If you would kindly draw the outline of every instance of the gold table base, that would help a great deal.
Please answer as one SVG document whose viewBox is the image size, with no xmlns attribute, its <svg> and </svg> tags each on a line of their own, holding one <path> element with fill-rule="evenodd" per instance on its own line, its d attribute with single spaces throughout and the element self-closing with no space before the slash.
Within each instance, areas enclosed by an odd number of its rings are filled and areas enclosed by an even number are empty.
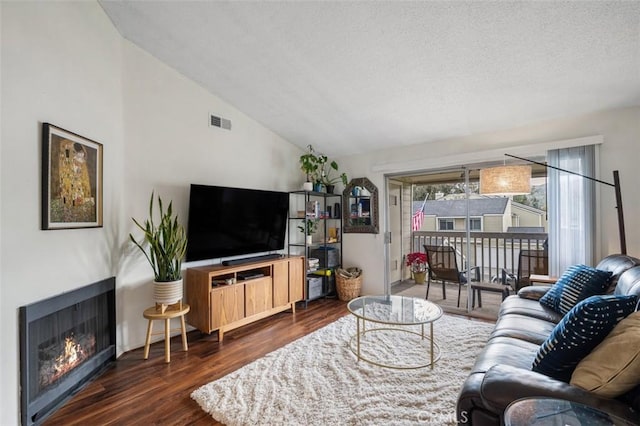
<svg viewBox="0 0 640 426">
<path fill-rule="evenodd" d="M 429 323 L 430 327 L 430 336 L 425 336 L 424 329 L 424 324 L 421 325 L 421 333 L 401 328 L 372 328 L 365 331 L 364 319 L 356 318 L 357 326 L 356 334 L 352 337 L 349 343 L 350 350 L 355 354 L 358 359 L 380 367 L 396 369 L 400 370 L 425 368 L 430 366 L 433 370 L 435 362 L 440 358 L 440 349 L 438 345 L 434 340 L 433 335 L 433 322 Z M 380 331 L 394 331 L 411 334 L 419 336 L 423 340 L 428 340 L 430 343 L 430 357 L 429 361 L 423 364 L 403 366 L 381 363 L 363 356 L 361 353 L 361 340 L 368 333 L 373 333 Z M 360 321 L 362 321 L 362 332 L 360 329 Z M 355 348 L 354 346 L 355 339 Z"/>
</svg>

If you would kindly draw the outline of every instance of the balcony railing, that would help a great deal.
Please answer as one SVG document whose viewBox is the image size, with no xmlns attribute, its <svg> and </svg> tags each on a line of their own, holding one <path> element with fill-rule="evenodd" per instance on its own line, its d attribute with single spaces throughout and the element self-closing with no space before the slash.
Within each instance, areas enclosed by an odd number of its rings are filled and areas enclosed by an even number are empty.
<svg viewBox="0 0 640 426">
<path fill-rule="evenodd" d="M 458 265 L 461 270 L 467 269 L 467 259 L 471 265 L 480 267 L 481 276 L 483 280 L 491 280 L 499 277 L 503 269 L 512 274 L 517 274 L 518 260 L 520 250 L 542 250 L 547 239 L 547 233 L 528 233 L 506 232 L 502 233 L 490 232 L 470 232 L 470 238 L 471 255 L 467 255 L 466 232 L 462 231 L 421 231 L 412 233 L 412 251 L 425 253 L 424 245 L 448 245 L 454 247 L 458 255 Z"/>
</svg>

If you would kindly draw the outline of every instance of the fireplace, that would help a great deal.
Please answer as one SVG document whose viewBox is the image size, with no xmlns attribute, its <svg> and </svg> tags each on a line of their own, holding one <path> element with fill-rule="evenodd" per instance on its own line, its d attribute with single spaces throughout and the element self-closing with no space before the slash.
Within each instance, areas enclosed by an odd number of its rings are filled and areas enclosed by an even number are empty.
<svg viewBox="0 0 640 426">
<path fill-rule="evenodd" d="M 20 308 L 20 369 L 21 391 L 21 412 L 22 426 L 39 424 L 59 407 L 73 394 L 98 374 L 115 359 L 115 276 L 78 289 L 47 299 Z"/>
</svg>

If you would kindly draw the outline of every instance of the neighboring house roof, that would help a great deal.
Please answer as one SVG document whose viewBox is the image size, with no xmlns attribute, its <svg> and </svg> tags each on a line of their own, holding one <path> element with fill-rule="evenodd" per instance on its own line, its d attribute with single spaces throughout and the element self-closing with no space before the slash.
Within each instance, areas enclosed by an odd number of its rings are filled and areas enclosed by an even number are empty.
<svg viewBox="0 0 640 426">
<path fill-rule="evenodd" d="M 527 210 L 536 214 L 540 214 L 541 215 L 546 213 L 545 211 L 534 207 L 523 204 L 513 201 L 512 202 L 512 207 L 517 207 L 524 210 Z"/>
<path fill-rule="evenodd" d="M 544 227 L 532 226 L 530 227 L 509 227 L 507 228 L 507 232 L 520 233 L 544 233 Z"/>
<path fill-rule="evenodd" d="M 461 199 L 459 200 L 427 200 L 425 204 L 424 215 L 432 215 L 440 217 L 466 217 L 466 200 Z M 505 197 L 497 197 L 495 198 L 478 198 L 469 200 L 469 212 L 470 216 L 480 216 L 488 214 L 504 214 L 508 203 L 509 199 Z M 413 213 L 417 212 L 422 205 L 422 201 L 413 201 L 412 208 Z"/>
</svg>

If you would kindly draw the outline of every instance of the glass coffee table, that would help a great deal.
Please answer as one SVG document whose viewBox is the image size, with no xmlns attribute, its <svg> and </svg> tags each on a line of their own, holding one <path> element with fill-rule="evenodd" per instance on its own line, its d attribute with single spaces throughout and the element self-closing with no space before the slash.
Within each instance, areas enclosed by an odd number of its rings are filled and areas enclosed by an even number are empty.
<svg viewBox="0 0 640 426">
<path fill-rule="evenodd" d="M 440 350 L 433 336 L 433 323 L 442 316 L 443 312 L 438 305 L 423 299 L 411 297 L 392 295 L 384 295 L 382 296 L 367 296 L 359 297 L 350 301 L 347 306 L 349 312 L 356 317 L 356 333 L 351 339 L 349 346 L 358 359 L 382 367 L 401 369 L 415 369 L 429 366 L 433 369 L 435 362 L 440 358 Z M 398 354 L 388 361 L 373 359 L 376 351 L 382 352 L 385 344 L 381 339 L 379 345 L 375 339 L 370 339 L 374 349 L 366 353 L 361 349 L 364 340 L 377 333 L 407 333 L 407 337 L 401 340 L 410 344 L 419 351 L 419 355 L 423 355 L 424 359 L 407 364 L 396 362 L 403 354 Z M 367 329 L 366 322 L 382 324 L 382 327 L 372 325 Z M 429 323 L 429 335 L 425 336 L 425 327 Z"/>
<path fill-rule="evenodd" d="M 504 426 L 518 426 L 522 425 L 533 426 L 554 426 L 558 425 L 569 426 L 580 426 L 584 425 L 595 426 L 632 426 L 638 424 L 580 403 L 547 397 L 531 397 L 517 400 L 511 403 L 504 412 Z"/>
</svg>

